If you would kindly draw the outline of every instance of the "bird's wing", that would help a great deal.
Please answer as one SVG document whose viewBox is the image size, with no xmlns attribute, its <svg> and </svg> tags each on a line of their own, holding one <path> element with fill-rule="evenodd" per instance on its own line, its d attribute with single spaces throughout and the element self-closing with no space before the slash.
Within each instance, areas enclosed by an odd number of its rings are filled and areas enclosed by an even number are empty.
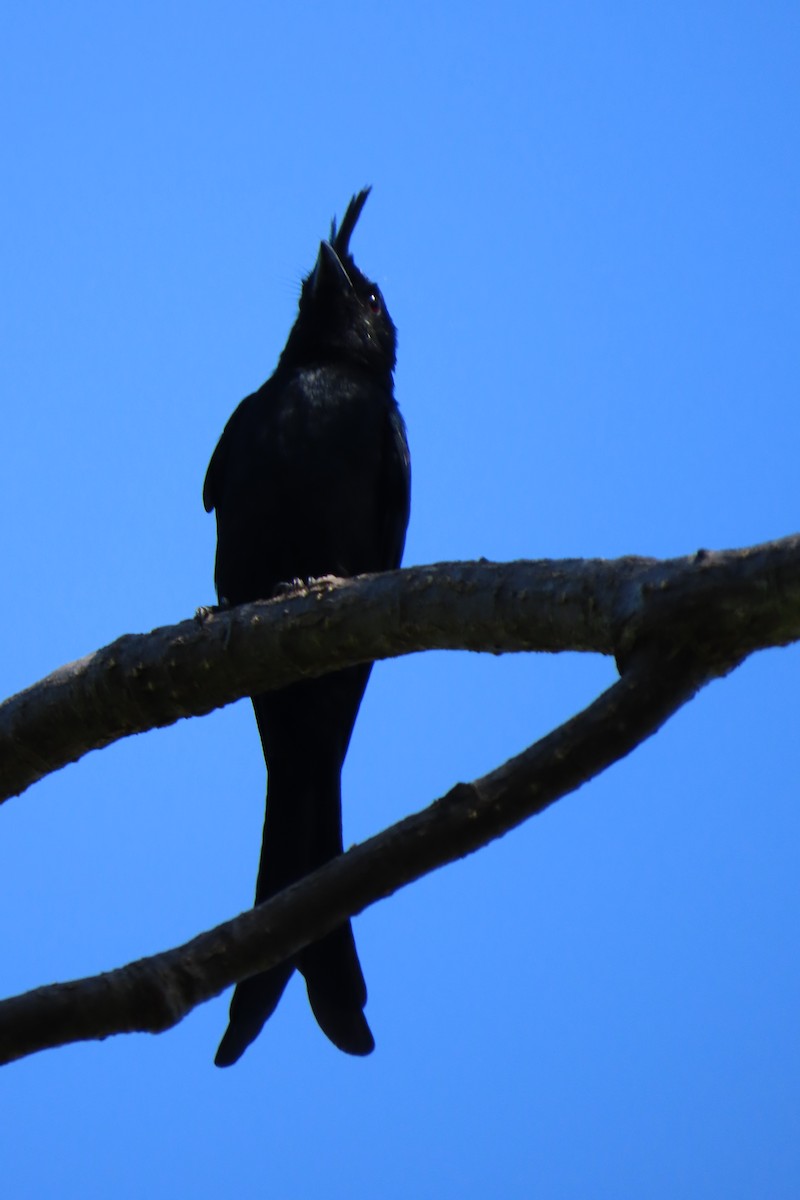
<svg viewBox="0 0 800 1200">
<path fill-rule="evenodd" d="M 230 426 L 229 422 L 219 440 L 212 455 L 206 474 L 203 486 L 203 501 L 206 512 L 210 512 L 215 508 L 219 492 L 219 487 L 221 475 L 224 469 L 224 463 L 226 456 L 226 435 Z"/>
</svg>

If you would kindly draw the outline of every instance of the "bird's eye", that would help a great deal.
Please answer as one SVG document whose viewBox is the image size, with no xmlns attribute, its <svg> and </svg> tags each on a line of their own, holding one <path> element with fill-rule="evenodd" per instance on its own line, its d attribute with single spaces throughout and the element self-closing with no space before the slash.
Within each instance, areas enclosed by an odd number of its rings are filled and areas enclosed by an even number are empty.
<svg viewBox="0 0 800 1200">
<path fill-rule="evenodd" d="M 380 294 L 376 291 L 372 291 L 368 297 L 368 304 L 370 309 L 373 314 L 378 315 L 382 310 L 382 304 Z"/>
</svg>

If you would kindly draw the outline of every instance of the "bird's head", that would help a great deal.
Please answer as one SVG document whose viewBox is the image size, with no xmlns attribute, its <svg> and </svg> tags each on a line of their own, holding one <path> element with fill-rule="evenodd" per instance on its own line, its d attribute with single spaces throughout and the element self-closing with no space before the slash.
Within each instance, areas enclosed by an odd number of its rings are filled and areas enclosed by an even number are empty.
<svg viewBox="0 0 800 1200">
<path fill-rule="evenodd" d="M 333 220 L 329 239 L 322 241 L 314 268 L 303 281 L 297 318 L 282 358 L 284 362 L 341 361 L 360 364 L 371 370 L 384 370 L 391 374 L 396 360 L 396 331 L 378 285 L 366 277 L 355 264 L 349 248 L 350 239 L 370 191 L 367 187 L 351 199 L 340 226 Z"/>
</svg>

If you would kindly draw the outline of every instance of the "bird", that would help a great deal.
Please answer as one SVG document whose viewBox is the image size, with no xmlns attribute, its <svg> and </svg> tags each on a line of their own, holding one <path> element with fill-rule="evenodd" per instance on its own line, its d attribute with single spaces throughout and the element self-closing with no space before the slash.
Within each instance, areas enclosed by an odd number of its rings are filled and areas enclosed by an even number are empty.
<svg viewBox="0 0 800 1200">
<path fill-rule="evenodd" d="M 356 267 L 349 244 L 371 189 L 366 187 L 351 198 L 339 227 L 333 219 L 329 237 L 321 242 L 314 267 L 303 280 L 295 319 L 273 375 L 233 411 L 213 452 L 203 485 L 205 511 L 215 511 L 217 528 L 215 583 L 220 606 L 232 606 L 277 595 L 292 582 L 382 572 L 400 567 L 410 510 L 410 458 L 405 424 L 395 399 L 396 331 L 379 286 Z M 251 697 L 267 770 L 266 809 L 254 904 L 259 904 L 342 853 L 341 771 L 372 665 L 366 663 Z M 222 1067 L 235 1064 L 272 1015 L 294 970 L 303 975 L 313 1016 L 332 1044 L 350 1055 L 368 1055 L 375 1042 L 364 1012 L 367 990 L 349 920 L 283 963 L 241 981 L 234 990 L 227 1027 L 214 1059 Z"/>
</svg>

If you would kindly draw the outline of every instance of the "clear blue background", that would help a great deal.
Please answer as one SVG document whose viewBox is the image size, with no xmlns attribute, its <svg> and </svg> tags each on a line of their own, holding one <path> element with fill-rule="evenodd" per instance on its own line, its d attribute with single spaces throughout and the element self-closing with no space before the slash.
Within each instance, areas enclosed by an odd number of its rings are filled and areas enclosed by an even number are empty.
<svg viewBox="0 0 800 1200">
<path fill-rule="evenodd" d="M 206 463 L 230 410 L 271 372 L 294 315 L 297 291 L 332 217 L 361 185 L 375 186 L 353 242 L 357 261 L 380 282 L 400 332 L 397 392 L 410 429 L 415 485 L 406 563 L 477 557 L 673 555 L 753 543 L 797 531 L 800 346 L 800 11 L 795 3 L 581 3 L 105 4 L 6 3 L 0 16 L 2 351 L 2 690 L 8 694 L 120 635 L 179 620 L 211 600 L 215 528 L 199 497 Z M 241 1064 L 224 1073 L 211 1066 L 228 998 L 206 1005 L 165 1036 L 128 1036 L 36 1056 L 0 1071 L 3 1184 L 14 1197 L 471 1197 L 796 1197 L 800 1189 L 800 1051 L 798 725 L 799 653 L 763 653 L 705 692 L 638 753 L 518 832 L 365 913 L 356 923 L 378 1049 L 366 1062 L 339 1055 L 315 1027 L 299 981 Z M 263 766 L 248 704 L 94 753 L 2 808 L 0 986 L 3 995 L 109 968 L 183 940 L 249 905 L 262 823 Z M 440 653 L 377 667 L 345 770 L 346 841 L 361 839 L 502 761 L 588 702 L 614 678 L 611 662 L 575 656 L 494 658 Z"/>
</svg>

